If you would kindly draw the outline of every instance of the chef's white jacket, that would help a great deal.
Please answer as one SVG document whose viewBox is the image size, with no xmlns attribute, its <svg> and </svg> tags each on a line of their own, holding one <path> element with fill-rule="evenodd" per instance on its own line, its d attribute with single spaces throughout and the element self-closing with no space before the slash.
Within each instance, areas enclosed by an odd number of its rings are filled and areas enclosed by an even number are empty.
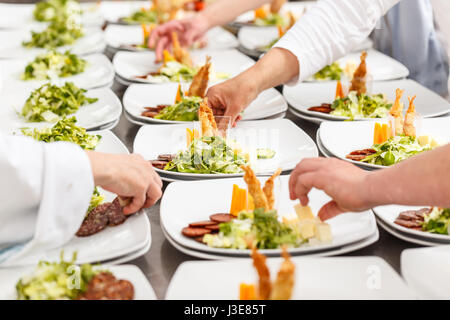
<svg viewBox="0 0 450 320">
<path fill-rule="evenodd" d="M 19 136 L 7 136 L 0 134 L 0 265 L 14 264 L 14 261 L 31 252 L 43 251 L 60 247 L 72 238 L 80 226 L 88 208 L 94 187 L 92 173 L 89 160 L 85 152 L 76 145 L 64 142 L 48 143 L 37 142 L 30 138 Z"/>
<path fill-rule="evenodd" d="M 320 0 L 313 6 L 299 20 L 274 46 L 286 49 L 293 53 L 299 60 L 299 78 L 293 79 L 290 84 L 307 79 L 325 66 L 339 59 L 365 40 L 376 26 L 379 18 L 401 0 Z"/>
</svg>

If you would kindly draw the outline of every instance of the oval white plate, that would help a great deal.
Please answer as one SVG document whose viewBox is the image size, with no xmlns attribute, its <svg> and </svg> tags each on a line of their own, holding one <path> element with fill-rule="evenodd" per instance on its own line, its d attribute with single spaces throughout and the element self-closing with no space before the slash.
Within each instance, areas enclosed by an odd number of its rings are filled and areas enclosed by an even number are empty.
<svg viewBox="0 0 450 320">
<path fill-rule="evenodd" d="M 105 39 L 108 46 L 116 50 L 143 51 L 147 49 L 142 49 L 132 48 L 131 45 L 139 45 L 143 43 L 143 37 L 141 25 L 118 25 L 110 24 L 105 30 Z M 224 50 L 237 47 L 238 42 L 235 36 L 221 27 L 216 27 L 209 30 L 206 35 L 207 45 L 204 49 L 207 50 Z M 122 46 L 130 46 L 125 48 Z"/>
<path fill-rule="evenodd" d="M 105 88 L 97 89 L 89 90 L 85 93 L 87 97 L 98 98 L 97 102 L 80 107 L 78 111 L 71 115 L 77 118 L 77 125 L 90 130 L 115 121 L 120 117 L 122 110 L 122 106 L 120 101 L 116 95 L 109 89 Z M 0 109 L 0 130 L 8 133 L 16 129 L 23 127 L 36 127 L 47 126 L 49 123 L 41 122 L 34 123 L 32 122 L 26 122 L 19 114 L 26 100 L 30 95 L 32 88 L 25 86 L 20 86 L 9 90 L 8 92 L 4 91 L 0 97 L 2 100 L 2 106 Z"/>
<path fill-rule="evenodd" d="M 156 81 L 151 79 L 148 80 L 136 78 L 137 76 L 141 76 L 151 72 L 155 72 L 160 68 L 161 64 L 155 64 L 155 53 L 150 51 L 144 52 L 127 52 L 121 51 L 114 56 L 113 63 L 116 73 L 122 78 L 127 81 L 138 83 L 156 83 Z M 230 77 L 233 77 L 254 65 L 254 61 L 236 50 L 232 49 L 230 50 L 217 51 L 205 50 L 197 50 L 192 52 L 191 55 L 195 66 L 200 66 L 204 65 L 207 56 L 211 56 L 212 72 L 222 72 L 227 73 Z"/>
<path fill-rule="evenodd" d="M 170 184 L 165 191 L 161 203 L 160 216 L 162 225 L 172 239 L 179 244 L 193 250 L 222 255 L 249 255 L 250 250 L 227 249 L 209 247 L 181 234 L 181 230 L 193 222 L 207 220 L 211 214 L 225 212 L 229 212 L 233 183 L 245 188 L 245 183 L 242 178 L 232 179 L 211 180 L 190 182 L 175 182 Z M 372 211 L 366 211 L 362 213 L 348 213 L 329 220 L 333 236 L 332 243 L 321 244 L 288 249 L 291 254 L 305 254 L 320 250 L 329 250 L 356 242 L 368 237 L 373 234 L 376 228 L 376 224 Z M 281 186 L 277 196 L 278 206 L 278 212 L 280 216 L 295 213 L 294 206 L 297 202 L 289 199 L 288 176 L 280 176 Z M 310 205 L 314 213 L 318 210 L 331 199 L 323 192 L 314 189 L 310 194 Z M 281 249 L 266 249 L 260 251 L 265 254 L 276 255 L 281 254 Z"/>
<path fill-rule="evenodd" d="M 450 111 L 450 103 L 437 94 L 416 82 L 408 79 L 382 82 L 373 82 L 372 93 L 382 93 L 386 95 L 387 99 L 393 102 L 395 99 L 395 90 L 398 88 L 405 90 L 404 96 L 402 100 L 407 105 L 407 96 L 417 95 L 415 102 L 417 112 L 426 118 L 444 115 Z M 336 82 L 317 82 L 313 83 L 300 83 L 294 86 L 283 86 L 283 94 L 287 101 L 295 110 L 304 114 L 307 116 L 320 118 L 328 120 L 346 120 L 346 117 L 335 116 L 318 112 L 309 111 L 308 108 L 326 103 L 333 103 L 335 95 Z M 364 120 L 374 120 L 372 119 L 361 119 Z"/>
<path fill-rule="evenodd" d="M 28 49 L 22 46 L 22 42 L 30 39 L 31 34 L 30 29 L 35 30 L 42 30 L 42 27 L 31 27 L 33 28 L 20 29 L 8 31 L 0 31 L 0 58 L 24 58 L 31 59 L 39 54 L 45 53 L 47 49 L 41 48 L 34 48 Z M 56 48 L 57 51 L 64 52 L 70 49 L 74 54 L 84 55 L 94 53 L 99 53 L 104 51 L 106 45 L 104 41 L 103 31 L 99 28 L 92 27 L 90 28 L 85 28 L 84 36 L 76 40 L 74 44 Z"/>
<path fill-rule="evenodd" d="M 50 81 L 61 86 L 66 82 L 72 82 L 80 88 L 90 89 L 108 86 L 114 79 L 114 70 L 111 62 L 105 55 L 101 54 L 94 54 L 81 57 L 88 62 L 84 72 L 70 77 L 59 78 L 52 80 L 29 80 L 25 81 L 20 78 L 25 69 L 26 65 L 33 61 L 24 59 L 18 60 L 0 60 L 0 66 L 3 70 L 2 74 L 3 82 L 7 85 L 4 87 L 15 87 L 25 85 L 33 88 L 37 88 Z"/>
<path fill-rule="evenodd" d="M 235 128 L 230 129 L 229 136 L 237 140 L 242 147 L 251 150 L 258 148 L 269 148 L 275 151 L 277 155 L 272 159 L 266 159 L 256 160 L 252 165 L 255 171 L 263 173 L 272 172 L 281 167 L 283 171 L 292 170 L 302 158 L 315 157 L 319 154 L 317 148 L 313 141 L 307 134 L 288 119 L 277 119 L 275 120 L 243 121 L 239 122 Z M 156 159 L 159 154 L 175 153 L 186 148 L 186 128 L 193 128 L 198 125 L 198 121 L 189 123 L 168 125 L 149 125 L 141 127 L 136 136 L 134 143 L 134 152 L 141 154 L 144 158 L 149 160 Z M 218 178 L 242 176 L 242 173 L 236 174 L 196 174 L 165 171 L 156 168 L 156 171 L 160 172 L 169 177 L 181 177 L 200 179 L 213 179 Z"/>
<path fill-rule="evenodd" d="M 346 155 L 353 151 L 365 149 L 371 147 L 373 143 L 373 133 L 375 121 L 340 122 L 336 121 L 326 121 L 321 124 L 320 129 L 320 139 L 323 145 L 332 155 L 344 160 L 348 161 L 363 167 L 380 169 L 385 167 L 378 165 L 370 164 L 346 159 Z M 450 116 L 443 118 L 435 118 L 423 119 L 417 133 L 419 135 L 428 135 L 434 138 L 441 143 L 445 143 L 450 141 Z"/>
<path fill-rule="evenodd" d="M 186 121 L 176 121 L 162 120 L 141 116 L 144 107 L 153 107 L 159 105 L 170 105 L 174 103 L 175 98 L 178 86 L 176 83 L 166 83 L 164 84 L 134 84 L 128 87 L 124 95 L 123 100 L 124 107 L 127 112 L 138 120 L 148 123 L 160 123 L 164 124 L 173 123 L 182 123 Z M 255 120 L 269 117 L 287 110 L 287 104 L 281 94 L 276 90 L 272 88 L 262 92 L 250 105 L 243 113 L 243 120 Z"/>
<path fill-rule="evenodd" d="M 105 265 L 100 267 L 110 270 L 116 278 L 130 281 L 133 285 L 134 289 L 134 300 L 155 300 L 157 299 L 153 289 L 145 276 L 139 268 L 133 265 L 123 265 L 117 266 Z M 16 300 L 16 295 L 15 286 L 19 279 L 33 272 L 34 267 L 23 267 L 19 268 L 8 268 L 0 269 L 0 277 L 2 280 L 0 283 L 0 299 L 5 300 Z M 66 260 L 68 256 L 66 253 Z"/>
<path fill-rule="evenodd" d="M 369 300 L 380 299 L 384 300 L 395 299 L 416 299 L 415 295 L 407 286 L 401 278 L 386 261 L 378 257 L 349 257 L 315 258 L 293 257 L 292 261 L 296 265 L 295 284 L 292 295 L 292 300 L 315 300 L 338 299 Z M 166 299 L 171 300 L 183 299 L 198 300 L 210 299 L 215 300 L 239 300 L 239 283 L 257 283 L 257 274 L 251 259 L 243 259 L 238 261 L 197 261 L 185 262 L 179 266 L 172 279 L 167 291 Z M 282 262 L 282 258 L 271 258 L 266 262 L 274 280 Z M 381 279 L 380 288 L 371 288 L 368 284 L 368 277 L 376 273 Z M 223 313 L 227 314 L 228 310 Z"/>
</svg>

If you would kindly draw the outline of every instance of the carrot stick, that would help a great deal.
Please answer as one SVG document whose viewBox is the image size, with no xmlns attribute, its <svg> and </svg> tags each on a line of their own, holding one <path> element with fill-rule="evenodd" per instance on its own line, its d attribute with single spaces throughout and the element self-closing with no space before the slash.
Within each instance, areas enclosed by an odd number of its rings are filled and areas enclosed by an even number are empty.
<svg viewBox="0 0 450 320">
<path fill-rule="evenodd" d="M 342 84 L 339 80 L 337 83 L 336 89 L 335 98 L 335 99 L 342 98 L 344 98 L 344 94 Z"/>
<path fill-rule="evenodd" d="M 177 103 L 181 101 L 182 100 L 181 95 L 181 84 L 178 84 L 177 92 L 175 100 L 175 103 Z"/>
</svg>

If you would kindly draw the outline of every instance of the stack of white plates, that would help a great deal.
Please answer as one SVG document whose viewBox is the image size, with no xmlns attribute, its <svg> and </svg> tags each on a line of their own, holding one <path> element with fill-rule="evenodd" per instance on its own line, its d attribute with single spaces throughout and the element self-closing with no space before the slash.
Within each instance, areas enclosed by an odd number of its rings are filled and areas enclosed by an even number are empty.
<svg viewBox="0 0 450 320">
<path fill-rule="evenodd" d="M 382 259 L 378 257 L 342 257 L 316 258 L 292 257 L 292 261 L 295 265 L 295 282 L 291 300 L 332 300 L 336 299 L 367 300 L 416 299 L 417 295 L 410 289 L 396 272 Z M 216 300 L 239 300 L 239 287 L 241 283 L 257 283 L 258 279 L 256 271 L 250 259 L 243 259 L 238 261 L 196 261 L 186 262 L 180 265 L 175 273 L 167 290 L 166 299 L 171 300 L 178 299 L 201 300 L 207 299 Z M 273 280 L 282 262 L 281 258 L 273 258 L 266 261 Z M 227 314 L 229 310 L 225 310 L 220 312 Z"/>
<path fill-rule="evenodd" d="M 348 118 L 308 110 L 308 108 L 315 106 L 319 106 L 324 103 L 332 103 L 335 98 L 336 82 L 316 82 L 314 83 L 300 83 L 292 87 L 286 86 L 283 89 L 283 94 L 290 106 L 292 113 L 300 118 L 317 123 L 321 123 L 325 121 L 342 121 Z M 374 94 L 383 93 L 392 103 L 395 99 L 395 90 L 398 88 L 405 90 L 405 96 L 410 96 L 417 95 L 415 102 L 417 112 L 425 118 L 435 117 L 444 115 L 450 112 L 450 103 L 437 94 L 416 82 L 412 80 L 399 80 L 378 82 L 376 81 L 372 83 L 372 87 L 370 91 Z M 362 119 L 365 120 L 375 120 L 373 119 Z"/>
<path fill-rule="evenodd" d="M 137 76 L 142 76 L 152 72 L 158 71 L 162 64 L 155 62 L 155 53 L 151 51 L 141 52 L 129 52 L 121 51 L 116 54 L 113 59 L 113 64 L 116 74 L 116 78 L 122 85 L 129 85 L 133 83 L 162 83 L 154 79 L 147 79 L 137 78 Z M 254 61 L 250 58 L 246 56 L 234 49 L 217 51 L 211 50 L 201 50 L 193 51 L 191 55 L 193 62 L 195 66 L 200 66 L 204 65 L 207 56 L 211 56 L 212 73 L 225 73 L 230 78 L 235 76 L 254 65 Z M 216 79 L 211 79 L 210 84 L 216 83 L 224 80 Z"/>
<path fill-rule="evenodd" d="M 91 236 L 85 237 L 78 237 L 74 236 L 70 241 L 61 248 L 43 252 L 37 248 L 31 249 L 31 251 L 5 264 L 5 266 L 35 266 L 40 260 L 53 261 L 59 261 L 61 251 L 63 250 L 66 255 L 71 256 L 73 252 L 77 252 L 77 263 L 94 263 L 99 262 L 111 264 L 120 264 L 134 259 L 144 254 L 149 250 L 151 243 L 151 235 L 150 222 L 144 209 L 142 211 L 128 218 L 123 224 L 113 227 L 108 227 L 100 232 Z M 96 131 L 91 134 L 100 134 L 102 137 L 96 151 L 105 153 L 122 154 L 127 154 L 128 150 L 118 138 L 111 131 Z M 116 196 L 107 191 L 99 188 L 100 193 L 105 197 L 105 201 L 112 201 Z"/>
<path fill-rule="evenodd" d="M 158 105 L 173 105 L 177 93 L 178 83 L 165 83 L 163 84 L 133 84 L 128 87 L 123 98 L 123 105 L 128 118 L 133 122 L 141 125 L 153 123 L 163 124 L 186 123 L 182 121 L 161 120 L 143 116 L 141 115 L 145 107 L 155 107 Z M 244 120 L 255 120 L 284 115 L 287 109 L 287 104 L 281 94 L 276 90 L 272 88 L 262 92 L 250 105 L 244 112 L 242 116 Z"/>
<path fill-rule="evenodd" d="M 241 147 L 249 152 L 258 148 L 266 148 L 276 151 L 273 159 L 257 159 L 252 161 L 252 166 L 254 170 L 260 173 L 274 172 L 279 167 L 285 172 L 292 170 L 301 159 L 318 156 L 317 146 L 307 134 L 288 119 L 276 119 L 274 120 L 240 121 L 237 126 L 228 131 L 228 137 L 237 141 Z M 142 126 L 136 136 L 134 143 L 134 153 L 141 154 L 146 160 L 153 160 L 162 154 L 174 154 L 186 148 L 186 128 L 194 129 L 199 127 L 198 121 L 181 124 L 159 125 L 150 125 Z M 156 169 L 163 180 L 170 181 L 196 180 L 213 179 L 244 176 L 241 174 L 205 174 L 173 172 Z"/>
<path fill-rule="evenodd" d="M 399 225 L 394 222 L 400 213 L 410 210 L 418 210 L 425 207 L 400 206 L 398 205 L 385 206 L 377 207 L 373 209 L 377 218 L 378 223 L 381 227 L 394 236 L 402 240 L 413 243 L 425 246 L 433 246 L 450 245 L 450 235 L 444 235 L 431 233 L 407 228 Z"/>
<path fill-rule="evenodd" d="M 358 150 L 366 149 L 371 147 L 373 143 L 373 134 L 375 121 L 356 121 L 352 122 L 338 121 L 327 121 L 322 123 L 317 133 L 317 144 L 322 153 L 327 157 L 336 157 L 343 160 L 348 161 L 366 169 L 378 169 L 383 168 L 383 166 L 365 163 L 346 159 L 346 155 L 353 151 Z M 444 117 L 440 118 L 431 118 L 421 119 L 418 129 L 417 135 L 427 135 L 433 138 L 441 144 L 450 143 L 450 117 Z M 432 103 L 428 106 L 432 109 Z"/>
<path fill-rule="evenodd" d="M 245 184 L 242 178 L 209 180 L 190 182 L 179 182 L 171 183 L 166 189 L 161 202 L 160 216 L 162 229 L 167 239 L 175 248 L 184 253 L 199 258 L 216 260 L 249 258 L 250 250 L 212 248 L 182 235 L 181 230 L 192 222 L 208 220 L 210 215 L 221 212 L 229 212 L 233 183 L 245 188 Z M 343 254 L 363 248 L 378 240 L 378 232 L 375 219 L 371 210 L 360 213 L 350 213 L 344 214 L 327 221 L 331 227 L 333 238 L 332 242 L 305 246 L 289 249 L 290 254 L 296 256 L 326 256 Z M 293 213 L 295 202 L 289 199 L 288 176 L 281 176 L 279 190 L 277 194 L 278 211 L 280 215 Z M 323 192 L 313 189 L 309 196 L 310 200 L 309 204 L 314 212 L 318 212 L 322 205 L 330 201 L 329 197 Z M 270 257 L 280 255 L 282 249 L 268 249 L 260 251 Z"/>
<path fill-rule="evenodd" d="M 124 25 L 117 25 L 111 24 L 106 27 L 105 32 L 105 38 L 107 45 L 107 49 L 113 54 L 120 50 L 129 51 L 153 51 L 151 50 L 142 48 L 134 47 L 134 45 L 139 45 L 143 44 L 143 33 L 140 25 L 134 25 L 130 26 Z M 203 50 L 213 50 L 220 51 L 234 48 L 238 46 L 238 41 L 234 35 L 224 29 L 219 27 L 216 27 L 209 30 L 206 34 L 205 40 L 207 43 Z"/>
</svg>

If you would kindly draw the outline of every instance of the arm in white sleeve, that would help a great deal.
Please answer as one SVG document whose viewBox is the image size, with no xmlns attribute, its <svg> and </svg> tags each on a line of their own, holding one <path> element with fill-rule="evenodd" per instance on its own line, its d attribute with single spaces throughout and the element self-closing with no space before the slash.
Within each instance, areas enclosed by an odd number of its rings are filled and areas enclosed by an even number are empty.
<svg viewBox="0 0 450 320">
<path fill-rule="evenodd" d="M 5 136 L 0 134 L 0 199 L 2 204 L 0 214 L 0 249 L 13 244 L 30 240 L 19 255 L 23 255 L 31 250 L 39 248 L 43 250 L 61 246 L 72 238 L 79 227 L 87 211 L 94 186 L 90 163 L 86 153 L 79 147 L 73 144 L 63 142 L 51 143 L 37 142 L 29 138 L 12 136 Z M 0 264 L 2 259 L 0 250 Z"/>
<path fill-rule="evenodd" d="M 357 45 L 364 41 L 371 31 L 375 28 L 379 18 L 401 0 L 320 0 L 317 4 L 307 11 L 293 27 L 273 46 L 286 49 L 297 57 L 299 64 L 299 82 L 306 79 L 324 67 L 348 53 Z"/>
</svg>

